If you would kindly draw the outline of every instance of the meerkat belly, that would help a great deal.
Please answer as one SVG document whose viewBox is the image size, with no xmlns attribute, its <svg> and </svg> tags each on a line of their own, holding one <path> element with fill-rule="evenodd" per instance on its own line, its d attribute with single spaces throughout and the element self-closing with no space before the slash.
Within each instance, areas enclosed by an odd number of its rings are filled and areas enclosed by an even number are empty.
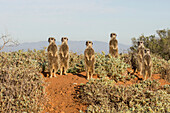
<svg viewBox="0 0 170 113">
<path fill-rule="evenodd" d="M 148 67 L 151 61 L 151 57 L 149 55 L 148 57 L 147 55 L 146 60 Z"/>
<path fill-rule="evenodd" d="M 93 64 L 93 60 L 86 60 L 86 64 L 89 66 L 92 66 Z"/>
</svg>

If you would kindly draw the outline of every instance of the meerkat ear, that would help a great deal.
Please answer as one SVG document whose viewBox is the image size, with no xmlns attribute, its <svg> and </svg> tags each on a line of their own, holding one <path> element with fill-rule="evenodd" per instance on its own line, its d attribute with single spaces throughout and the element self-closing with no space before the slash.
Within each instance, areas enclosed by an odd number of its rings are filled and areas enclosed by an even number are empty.
<svg viewBox="0 0 170 113">
<path fill-rule="evenodd" d="M 63 36 L 61 39 L 61 42 L 63 42 Z"/>
<path fill-rule="evenodd" d="M 67 40 L 68 42 L 68 37 Z"/>
<path fill-rule="evenodd" d="M 55 37 L 54 40 L 55 41 L 56 41 Z"/>
<path fill-rule="evenodd" d="M 50 43 L 51 38 L 48 38 L 48 42 Z"/>
<path fill-rule="evenodd" d="M 92 44 L 93 46 L 93 41 Z"/>
</svg>

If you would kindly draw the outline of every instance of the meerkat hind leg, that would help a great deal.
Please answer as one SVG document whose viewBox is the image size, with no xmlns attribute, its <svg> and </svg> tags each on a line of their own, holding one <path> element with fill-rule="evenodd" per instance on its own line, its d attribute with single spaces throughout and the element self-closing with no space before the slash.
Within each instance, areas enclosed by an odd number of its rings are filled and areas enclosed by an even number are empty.
<svg viewBox="0 0 170 113">
<path fill-rule="evenodd" d="M 57 69 L 54 69 L 54 77 L 56 77 L 56 75 Z"/>
<path fill-rule="evenodd" d="M 50 69 L 50 78 L 52 78 L 53 69 Z"/>
<path fill-rule="evenodd" d="M 64 75 L 67 75 L 67 66 L 64 66 Z"/>
<path fill-rule="evenodd" d="M 145 82 L 146 79 L 146 71 L 144 69 L 143 74 L 143 78 Z"/>
<path fill-rule="evenodd" d="M 93 74 L 91 70 L 90 75 L 90 79 L 92 79 L 93 78 Z"/>
<path fill-rule="evenodd" d="M 64 68 L 64 75 L 67 75 L 67 70 L 68 69 Z"/>
<path fill-rule="evenodd" d="M 61 67 L 60 70 L 60 75 L 63 75 L 63 67 Z"/>
<path fill-rule="evenodd" d="M 152 73 L 150 69 L 149 68 L 148 73 L 149 79 L 151 79 L 152 75 Z"/>
<path fill-rule="evenodd" d="M 86 73 L 87 80 L 89 80 L 89 70 L 87 70 Z"/>
</svg>

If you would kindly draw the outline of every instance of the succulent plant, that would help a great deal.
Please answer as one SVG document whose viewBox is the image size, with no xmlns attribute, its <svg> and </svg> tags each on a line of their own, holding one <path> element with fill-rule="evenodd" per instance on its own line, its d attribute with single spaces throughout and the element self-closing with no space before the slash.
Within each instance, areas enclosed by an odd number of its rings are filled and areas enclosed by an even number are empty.
<svg viewBox="0 0 170 113">
<path fill-rule="evenodd" d="M 168 92 L 170 85 L 162 86 L 159 85 L 158 81 L 153 81 L 149 80 L 138 83 L 128 86 L 116 86 L 114 80 L 110 80 L 107 78 L 102 78 L 100 79 L 94 79 L 90 80 L 87 84 L 83 85 L 81 85 L 79 89 L 79 93 L 77 93 L 77 97 L 81 103 L 88 105 L 87 110 L 88 113 L 107 113 L 116 112 L 120 113 L 125 112 L 135 112 L 133 113 L 140 112 L 170 112 L 169 105 L 170 107 L 170 95 Z"/>
<path fill-rule="evenodd" d="M 18 51 L 19 52 L 1 53 L 0 54 L 0 81 L 0 112 L 4 112 L 8 113 L 13 112 L 39 112 L 42 110 L 42 106 L 45 101 L 45 99 L 44 94 L 45 96 L 44 88 L 43 84 L 44 84 L 42 77 L 39 72 L 39 66 L 37 62 L 39 62 L 39 60 L 35 59 L 35 55 L 39 55 L 37 54 L 39 53 Z"/>
<path fill-rule="evenodd" d="M 107 76 L 116 81 L 124 81 L 124 77 L 125 78 L 123 75 L 126 71 L 129 66 L 130 68 L 130 65 L 126 64 L 123 60 L 122 61 L 120 57 L 118 58 L 114 58 L 110 56 L 112 55 L 105 55 L 104 51 L 102 54 L 96 54 L 96 58 L 95 69 L 96 74 L 99 75 L 100 78 Z"/>
</svg>

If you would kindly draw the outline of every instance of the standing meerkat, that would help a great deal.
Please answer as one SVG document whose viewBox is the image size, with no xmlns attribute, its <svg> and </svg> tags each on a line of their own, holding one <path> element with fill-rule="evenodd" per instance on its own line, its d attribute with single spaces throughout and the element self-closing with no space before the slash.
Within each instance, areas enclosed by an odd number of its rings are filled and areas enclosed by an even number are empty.
<svg viewBox="0 0 170 113">
<path fill-rule="evenodd" d="M 86 48 L 84 52 L 85 62 L 86 70 L 86 74 L 88 81 L 90 77 L 91 79 L 94 73 L 94 69 L 95 57 L 95 53 L 93 48 L 92 47 L 93 44 L 92 41 L 86 41 Z"/>
<path fill-rule="evenodd" d="M 48 62 L 49 66 L 50 78 L 52 78 L 52 73 L 54 70 L 54 77 L 56 77 L 56 75 L 55 75 L 58 70 L 59 66 L 58 61 L 58 50 L 57 46 L 55 42 L 55 38 L 51 37 L 48 39 L 49 45 L 47 49 L 48 55 Z"/>
<path fill-rule="evenodd" d="M 140 75 L 142 74 L 142 69 L 143 65 L 142 67 L 143 63 L 143 58 L 145 53 L 144 52 L 145 48 L 143 42 L 144 41 L 139 41 L 138 43 L 137 54 L 138 68 L 137 69 Z"/>
<path fill-rule="evenodd" d="M 138 65 L 137 57 L 137 53 L 135 52 L 134 51 L 131 55 L 131 63 L 132 69 L 134 70 L 134 74 L 136 72 Z"/>
<path fill-rule="evenodd" d="M 67 75 L 67 73 L 66 73 L 69 66 L 69 53 L 68 38 L 66 37 L 62 37 L 61 40 L 62 43 L 59 50 L 60 64 L 60 75 L 63 75 L 63 70 L 64 72 L 64 74 Z"/>
<path fill-rule="evenodd" d="M 112 57 L 116 57 L 117 59 L 118 55 L 118 43 L 117 38 L 116 40 L 117 34 L 115 33 L 111 33 L 110 36 L 111 38 L 109 44 L 109 53 L 110 53 Z"/>
<path fill-rule="evenodd" d="M 146 79 L 146 73 L 147 71 L 147 75 L 149 76 L 149 79 L 151 79 L 152 73 L 152 59 L 150 54 L 150 50 L 148 49 L 146 49 L 145 52 L 145 54 L 143 58 L 143 77 L 145 81 Z"/>
</svg>

